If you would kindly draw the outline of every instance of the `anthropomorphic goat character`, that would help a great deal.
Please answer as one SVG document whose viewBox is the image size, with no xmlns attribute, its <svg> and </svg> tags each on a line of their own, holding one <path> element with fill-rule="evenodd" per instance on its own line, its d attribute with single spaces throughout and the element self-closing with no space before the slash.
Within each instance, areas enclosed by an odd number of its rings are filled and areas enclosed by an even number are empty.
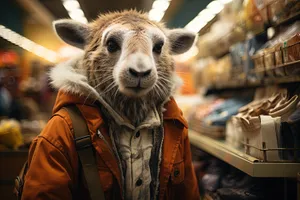
<svg viewBox="0 0 300 200">
<path fill-rule="evenodd" d="M 77 106 L 86 121 L 92 140 L 95 151 L 100 180 L 106 199 L 146 200 L 155 199 L 177 199 L 188 200 L 199 199 L 197 183 L 191 160 L 191 156 L 187 125 L 180 110 L 172 97 L 172 93 L 177 85 L 172 55 L 184 53 L 194 44 L 195 34 L 181 29 L 168 30 L 163 24 L 150 21 L 145 14 L 134 11 L 126 11 L 100 15 L 96 21 L 86 25 L 70 20 L 59 20 L 53 23 L 58 36 L 67 43 L 84 50 L 82 55 L 55 67 L 50 74 L 53 86 L 59 90 L 52 117 L 43 131 L 33 142 L 29 154 L 29 168 L 25 181 L 23 199 L 48 199 L 55 200 L 90 199 L 84 183 L 78 189 L 74 196 L 74 187 L 84 182 L 79 165 L 72 132 L 72 122 L 64 106 L 72 104 Z"/>
</svg>

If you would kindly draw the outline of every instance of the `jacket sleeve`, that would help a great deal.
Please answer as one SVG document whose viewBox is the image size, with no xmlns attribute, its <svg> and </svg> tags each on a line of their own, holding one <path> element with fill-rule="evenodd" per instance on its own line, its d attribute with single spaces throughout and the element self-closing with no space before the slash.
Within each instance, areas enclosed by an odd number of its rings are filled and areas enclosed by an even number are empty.
<svg viewBox="0 0 300 200">
<path fill-rule="evenodd" d="M 192 162 L 191 150 L 190 145 L 188 134 L 188 129 L 185 129 L 184 132 L 184 157 L 185 174 L 184 185 L 184 194 L 185 194 L 183 199 L 195 200 L 199 200 L 200 198 L 198 185 L 196 176 Z"/>
<path fill-rule="evenodd" d="M 22 200 L 60 200 L 62 199 L 67 200 L 72 199 L 72 194 L 71 194 L 73 182 L 73 171 L 69 154 L 72 154 L 68 142 L 68 137 L 72 136 L 69 126 L 63 118 L 55 115 L 48 123 L 40 135 L 33 142 L 30 149 L 28 160 L 29 168 L 25 178 L 25 184 L 23 188 Z"/>
</svg>

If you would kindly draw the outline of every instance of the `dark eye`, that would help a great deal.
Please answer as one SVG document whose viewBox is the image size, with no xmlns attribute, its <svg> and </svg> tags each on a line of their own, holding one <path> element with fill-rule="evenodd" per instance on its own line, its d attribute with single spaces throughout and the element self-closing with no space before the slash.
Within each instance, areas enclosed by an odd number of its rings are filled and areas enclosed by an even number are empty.
<svg viewBox="0 0 300 200">
<path fill-rule="evenodd" d="M 161 40 L 161 42 L 156 43 L 153 48 L 153 52 L 158 53 L 156 54 L 160 54 L 162 50 L 163 44 L 164 44 Z"/>
<path fill-rule="evenodd" d="M 108 39 L 107 46 L 107 50 L 111 53 L 113 53 L 119 50 L 120 50 L 120 46 L 118 44 L 114 39 L 110 39 L 109 41 Z"/>
</svg>

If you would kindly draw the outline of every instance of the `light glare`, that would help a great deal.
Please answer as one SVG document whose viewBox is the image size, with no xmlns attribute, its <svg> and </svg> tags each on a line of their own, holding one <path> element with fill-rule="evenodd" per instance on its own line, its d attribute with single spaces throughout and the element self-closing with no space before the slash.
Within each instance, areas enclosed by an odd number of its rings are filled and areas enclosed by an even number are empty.
<svg viewBox="0 0 300 200">
<path fill-rule="evenodd" d="M 78 2 L 79 1 L 71 0 L 65 0 L 64 2 L 63 0 L 63 5 L 67 11 L 72 11 L 72 10 L 80 8 L 80 6 Z"/>
<path fill-rule="evenodd" d="M 218 0 L 220 3 L 225 4 L 232 2 L 232 0 Z"/>
<path fill-rule="evenodd" d="M 76 21 L 78 21 L 82 23 L 88 23 L 88 21 L 85 16 L 83 11 L 82 10 L 78 1 L 76 0 L 62 0 L 62 2 L 66 10 L 67 10 L 70 17 L 71 18 Z"/>
<path fill-rule="evenodd" d="M 167 9 L 169 6 L 170 2 L 168 1 L 156 0 L 155 2 L 154 0 L 153 7 L 152 5 L 153 9 L 159 9 L 163 11 L 167 10 Z"/>
<path fill-rule="evenodd" d="M 0 25 L 0 37 L 9 41 L 14 44 L 19 46 L 24 49 L 49 61 L 54 63 L 58 60 L 58 56 L 55 52 L 48 49 L 40 45 L 39 45 L 28 39 L 9 29 L 2 25 Z"/>
<path fill-rule="evenodd" d="M 155 0 L 152 5 L 152 8 L 149 12 L 148 16 L 150 20 L 157 21 L 157 22 L 161 21 L 161 20 L 164 16 L 164 15 L 170 4 L 171 0 Z"/>
<path fill-rule="evenodd" d="M 210 13 L 214 14 L 218 14 L 224 7 L 224 5 L 218 1 L 212 1 L 212 2 L 208 4 L 207 8 L 210 12 Z"/>
<path fill-rule="evenodd" d="M 159 21 L 163 18 L 164 12 L 160 10 L 156 9 L 152 9 L 151 11 L 150 9 L 149 15 L 149 19 L 155 21 Z"/>
</svg>

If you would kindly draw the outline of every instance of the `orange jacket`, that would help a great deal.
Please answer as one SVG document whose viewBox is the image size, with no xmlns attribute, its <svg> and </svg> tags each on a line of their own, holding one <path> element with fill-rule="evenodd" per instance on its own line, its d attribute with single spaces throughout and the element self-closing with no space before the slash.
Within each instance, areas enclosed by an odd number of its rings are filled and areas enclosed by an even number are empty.
<svg viewBox="0 0 300 200">
<path fill-rule="evenodd" d="M 97 163 L 99 171 L 99 176 L 106 199 L 122 199 L 121 176 L 116 158 L 111 152 L 105 142 L 97 136 L 96 131 L 99 129 L 108 142 L 110 141 L 105 124 L 97 107 L 93 104 L 86 103 L 83 105 L 85 99 L 77 96 L 59 92 L 54 109 L 54 114 L 42 132 L 33 142 L 30 149 L 28 158 L 29 168 L 25 178 L 25 183 L 22 198 L 24 200 L 37 200 L 41 199 L 62 200 L 71 200 L 73 194 L 73 199 L 89 199 L 89 195 L 79 174 L 78 156 L 74 145 L 71 120 L 66 110 L 60 108 L 69 104 L 76 104 L 86 120 L 96 152 Z M 187 124 L 182 115 L 182 113 L 173 98 L 165 106 L 166 111 L 163 113 L 164 123 L 164 136 L 162 158 L 160 169 L 159 199 L 178 199 L 187 200 L 200 199 L 198 189 L 197 182 L 191 160 L 190 143 L 189 144 Z M 80 188 L 76 190 L 77 183 L 81 184 Z M 71 191 L 77 191 L 75 194 Z"/>
</svg>

